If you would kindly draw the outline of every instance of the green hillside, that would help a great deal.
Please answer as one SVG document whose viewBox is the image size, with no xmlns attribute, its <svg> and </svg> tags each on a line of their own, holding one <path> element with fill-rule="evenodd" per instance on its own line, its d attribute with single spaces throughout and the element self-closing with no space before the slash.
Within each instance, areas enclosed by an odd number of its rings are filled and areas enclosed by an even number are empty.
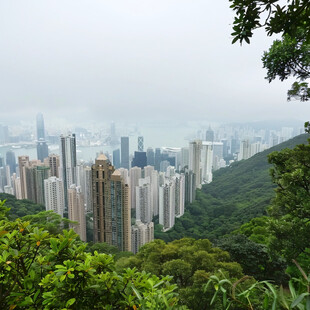
<svg viewBox="0 0 310 310">
<path fill-rule="evenodd" d="M 275 151 L 279 151 L 285 148 L 294 148 L 297 144 L 307 143 L 308 135 L 303 134 L 269 149 L 257 154 L 249 159 L 234 163 L 229 167 L 220 169 L 214 173 L 213 182 L 203 186 L 201 190 L 197 190 L 196 201 L 187 206 L 184 216 L 176 221 L 174 228 L 165 233 L 161 232 L 159 226 L 156 227 L 155 237 L 166 241 L 170 241 L 184 237 L 203 238 L 214 240 L 238 228 L 244 223 L 255 217 L 266 215 L 266 209 L 274 195 L 274 186 L 269 175 L 270 164 L 268 162 L 267 155 Z"/>
<path fill-rule="evenodd" d="M 0 201 L 4 201 L 5 199 L 6 203 L 5 204 L 7 208 L 10 208 L 10 211 L 9 216 L 10 220 L 15 220 L 16 218 L 20 218 L 27 215 L 31 215 L 36 214 L 42 211 L 45 211 L 45 207 L 42 205 L 37 204 L 29 200 L 25 199 L 20 200 L 16 199 L 16 197 L 12 195 L 4 193 L 0 193 Z"/>
</svg>

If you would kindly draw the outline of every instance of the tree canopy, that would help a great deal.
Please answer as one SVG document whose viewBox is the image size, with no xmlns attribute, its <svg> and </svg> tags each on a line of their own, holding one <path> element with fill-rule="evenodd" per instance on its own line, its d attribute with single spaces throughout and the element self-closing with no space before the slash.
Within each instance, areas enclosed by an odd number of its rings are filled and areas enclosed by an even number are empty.
<svg viewBox="0 0 310 310">
<path fill-rule="evenodd" d="M 61 234 L 54 235 L 43 229 L 26 221 L 21 220 L 9 221 L 4 214 L 7 210 L 0 200 L 0 309 L 67 309 L 174 309 L 186 309 L 178 305 L 178 296 L 176 292 L 176 286 L 170 283 L 171 276 L 160 277 L 128 268 L 119 272 L 115 270 L 114 260 L 111 255 L 85 252 L 86 245 L 79 240 L 73 230 L 68 231 L 64 230 Z"/>
<path fill-rule="evenodd" d="M 310 39 L 310 23 L 309 19 L 310 13 L 310 2 L 307 0 L 287 0 L 286 3 L 280 0 L 228 0 L 232 3 L 231 7 L 235 12 L 236 14 L 233 25 L 233 43 L 238 41 L 241 43 L 244 41 L 250 44 L 250 39 L 253 35 L 253 31 L 259 28 L 264 28 L 269 36 L 275 34 L 288 35 L 292 37 L 296 36 L 300 29 L 304 29 L 304 37 L 308 42 Z"/>
<path fill-rule="evenodd" d="M 296 78 L 296 80 L 287 94 L 288 100 L 297 99 L 302 101 L 306 101 L 310 99 L 310 89 L 306 81 L 310 76 L 310 2 L 307 0 L 288 0 L 286 4 L 280 0 L 228 0 L 232 3 L 231 7 L 236 13 L 233 25 L 233 43 L 238 42 L 242 43 L 244 41 L 249 43 L 255 29 L 262 28 L 266 30 L 267 35 L 281 34 L 281 40 L 275 40 L 269 50 L 262 56 L 263 65 L 267 70 L 267 74 L 266 79 L 270 82 L 278 77 L 282 81 L 291 76 Z"/>
<path fill-rule="evenodd" d="M 269 162 L 273 164 L 271 171 L 273 181 L 277 184 L 276 195 L 273 200 L 272 205 L 269 211 L 274 220 L 270 224 L 270 232 L 273 237 L 272 243 L 272 247 L 277 250 L 289 260 L 297 258 L 300 254 L 309 252 L 310 246 L 309 238 L 310 230 L 310 144 L 306 145 L 299 145 L 292 150 L 288 149 L 279 152 L 275 152 L 269 155 Z"/>
<path fill-rule="evenodd" d="M 143 246 L 136 255 L 128 258 L 122 258 L 117 261 L 116 265 L 121 269 L 125 267 L 136 268 L 141 271 L 151 272 L 158 276 L 162 275 L 165 276 L 169 275 L 173 276 L 173 282 L 178 285 L 179 298 L 181 304 L 185 305 L 190 309 L 195 309 L 199 310 L 208 309 L 223 309 L 217 304 L 210 308 L 210 301 L 212 297 L 212 292 L 211 287 L 208 291 L 204 292 L 203 287 L 208 281 L 211 275 L 216 275 L 220 277 L 224 274 L 230 279 L 236 280 L 243 276 L 242 269 L 238 263 L 232 262 L 227 252 L 213 246 L 209 240 L 205 239 L 196 240 L 191 238 L 183 238 L 185 239 L 176 240 L 167 244 L 161 240 L 156 240 Z"/>
</svg>

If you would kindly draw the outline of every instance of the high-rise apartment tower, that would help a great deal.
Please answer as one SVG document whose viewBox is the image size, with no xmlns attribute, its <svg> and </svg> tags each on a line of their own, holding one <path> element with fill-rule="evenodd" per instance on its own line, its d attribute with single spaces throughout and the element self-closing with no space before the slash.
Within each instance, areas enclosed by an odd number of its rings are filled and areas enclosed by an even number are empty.
<svg viewBox="0 0 310 310">
<path fill-rule="evenodd" d="M 131 227 L 130 204 L 130 193 L 128 185 L 124 181 L 119 171 L 115 170 L 105 155 L 101 154 L 96 160 L 94 165 L 92 165 L 92 181 L 94 228 L 94 242 L 105 242 L 116 247 L 122 251 L 131 251 Z"/>
</svg>

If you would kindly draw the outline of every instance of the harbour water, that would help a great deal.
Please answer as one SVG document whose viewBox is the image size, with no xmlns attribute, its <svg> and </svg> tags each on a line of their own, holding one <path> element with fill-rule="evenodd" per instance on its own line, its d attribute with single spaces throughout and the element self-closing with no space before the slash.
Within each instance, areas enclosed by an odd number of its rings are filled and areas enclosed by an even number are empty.
<svg viewBox="0 0 310 310">
<path fill-rule="evenodd" d="M 155 131 L 154 128 L 145 128 L 139 133 L 129 136 L 130 144 L 129 142 L 130 154 L 133 154 L 137 149 L 137 139 L 140 134 L 144 137 L 144 152 L 149 147 L 155 148 L 160 147 L 181 147 L 188 146 L 189 139 L 195 138 L 196 131 L 192 128 L 186 127 L 161 126 L 163 127 L 157 127 Z M 109 145 L 81 146 L 77 137 L 77 159 L 92 163 L 100 152 L 112 154 L 113 150 L 120 148 L 120 145 L 109 146 Z M 25 145 L 24 143 L 19 144 L 0 146 L 0 157 L 5 157 L 7 151 L 10 150 L 14 151 L 17 160 L 18 156 L 27 155 L 29 156 L 30 160 L 37 159 L 37 154 L 35 142 L 32 144 Z M 59 154 L 59 145 L 49 145 L 49 153 Z"/>
</svg>

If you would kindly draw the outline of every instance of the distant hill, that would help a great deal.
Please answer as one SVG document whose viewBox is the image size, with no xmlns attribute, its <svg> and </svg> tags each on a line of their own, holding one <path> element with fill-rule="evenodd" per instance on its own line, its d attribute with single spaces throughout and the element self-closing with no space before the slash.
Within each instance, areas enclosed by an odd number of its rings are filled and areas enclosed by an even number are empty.
<svg viewBox="0 0 310 310">
<path fill-rule="evenodd" d="M 214 172 L 212 183 L 203 186 L 201 190 L 197 190 L 196 201 L 187 206 L 184 216 L 176 220 L 174 228 L 163 234 L 157 226 L 155 230 L 155 238 L 162 239 L 167 242 L 185 237 L 202 238 L 207 238 L 212 241 L 219 237 L 229 233 L 238 228 L 244 223 L 255 217 L 266 215 L 266 209 L 274 195 L 274 185 L 269 174 L 269 170 L 271 166 L 268 162 L 267 155 L 275 151 L 279 151 L 285 148 L 293 148 L 299 144 L 307 143 L 307 139 L 309 135 L 304 134 L 296 137 L 255 155 L 249 159 L 233 163 L 232 165 Z"/>
</svg>

